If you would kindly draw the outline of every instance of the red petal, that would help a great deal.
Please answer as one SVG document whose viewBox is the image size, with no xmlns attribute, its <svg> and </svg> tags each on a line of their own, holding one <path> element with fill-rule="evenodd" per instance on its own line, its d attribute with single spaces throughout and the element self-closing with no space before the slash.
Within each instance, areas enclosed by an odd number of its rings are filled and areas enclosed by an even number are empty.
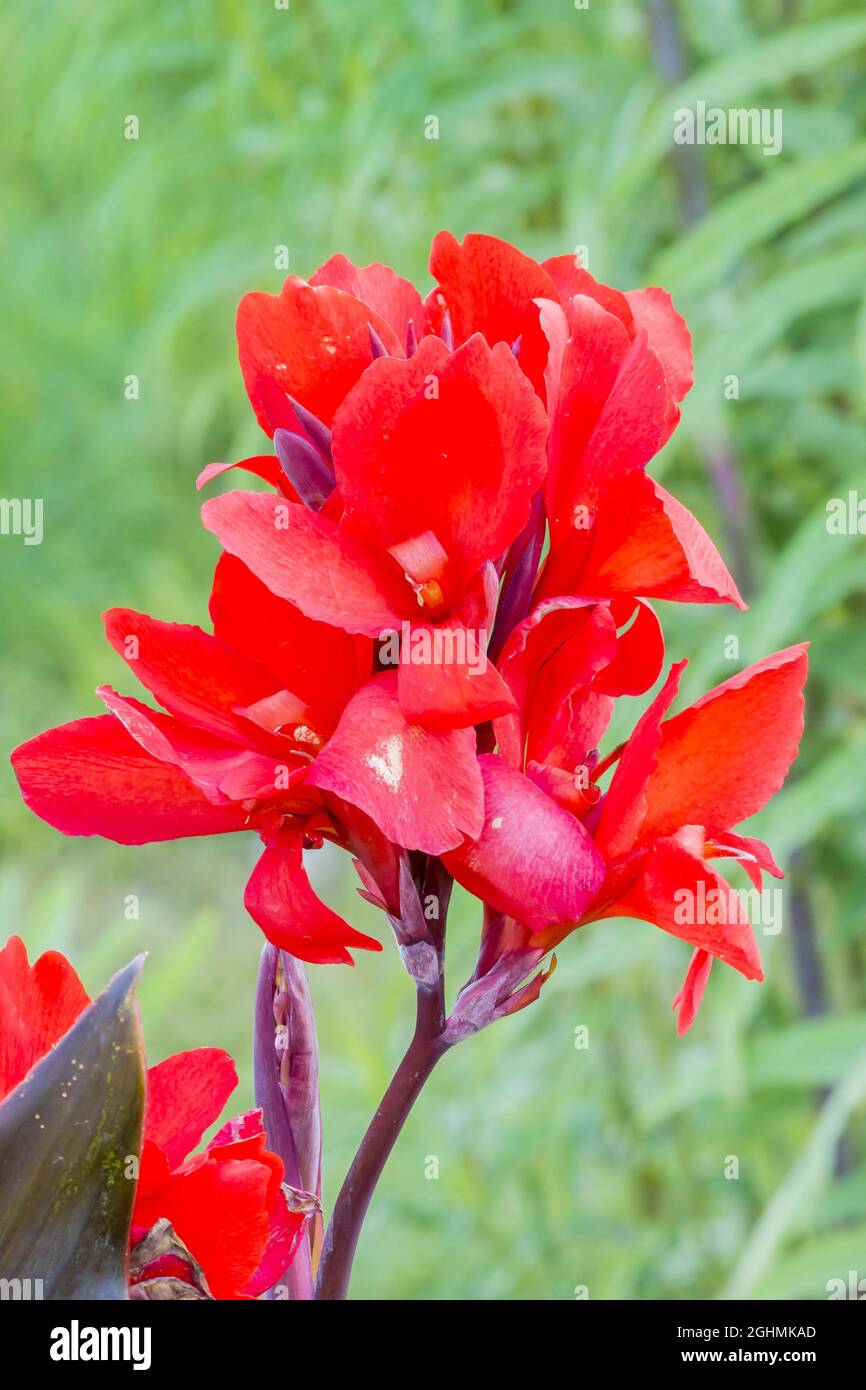
<svg viewBox="0 0 866 1390">
<path fill-rule="evenodd" d="M 320 900 L 312 890 L 303 865 L 303 832 L 282 832 L 269 842 L 252 873 L 246 888 L 244 901 L 248 912 L 272 944 L 303 960 L 313 963 L 354 963 L 347 947 L 380 951 L 380 943 L 354 929 Z"/>
<path fill-rule="evenodd" d="M 251 1139 L 264 1134 L 263 1113 L 262 1109 L 254 1109 L 232 1117 L 224 1123 L 206 1146 L 210 1149 L 235 1143 L 241 1140 Z"/>
<path fill-rule="evenodd" d="M 18 936 L 11 936 L 0 952 L 0 1101 L 24 1078 L 31 1068 L 69 1030 L 90 1001 L 76 972 L 63 955 L 55 951 L 46 952 L 29 965 L 25 945 Z"/>
<path fill-rule="evenodd" d="M 235 708 L 253 704 L 273 692 L 273 683 L 266 672 L 197 626 L 163 622 L 127 609 L 113 609 L 103 614 L 107 639 L 155 698 L 174 715 L 231 742 L 245 744 L 256 741 L 254 731 L 234 713 Z"/>
<path fill-rule="evenodd" d="M 598 745 L 609 723 L 613 710 L 613 699 L 596 692 L 594 677 L 605 670 L 616 650 L 615 624 L 609 610 L 599 605 L 587 611 L 584 626 L 568 638 L 547 660 L 536 677 L 527 711 L 528 758 L 572 768 L 582 765 L 588 753 Z"/>
<path fill-rule="evenodd" d="M 369 330 L 371 325 L 389 352 L 402 352 L 402 345 L 388 324 L 374 311 L 354 297 L 327 286 L 313 287 L 297 277 L 288 277 L 278 295 L 251 293 L 243 297 L 238 310 L 237 325 L 240 364 L 248 395 L 263 429 L 272 436 L 277 426 L 297 430 L 294 414 L 287 402 L 285 416 L 275 419 L 273 404 L 274 388 L 291 396 L 326 424 L 330 424 L 337 406 L 373 359 Z"/>
<path fill-rule="evenodd" d="M 402 640 L 398 680 L 399 703 L 406 717 L 431 729 L 466 728 L 495 718 L 516 709 L 513 696 L 497 670 L 478 646 L 473 634 L 455 619 L 435 627 L 415 623 Z"/>
<path fill-rule="evenodd" d="M 551 421 L 549 453 L 550 464 L 546 488 L 548 513 L 554 535 L 560 535 L 572 526 L 574 505 L 591 503 L 595 499 L 583 495 L 578 485 L 581 462 L 595 427 L 609 398 L 629 349 L 629 336 L 621 321 L 601 307 L 594 299 L 579 295 L 561 310 L 554 305 L 542 307 L 542 321 L 551 339 L 551 357 L 546 375 L 548 407 Z"/>
<path fill-rule="evenodd" d="M 334 522 L 299 505 L 261 494 L 234 491 L 206 502 L 201 510 L 205 526 L 216 535 L 225 549 L 242 561 L 272 593 L 297 605 L 307 616 L 353 632 L 375 636 L 387 629 L 400 628 L 404 606 L 413 597 L 407 585 L 404 595 L 398 585 L 396 569 L 352 541 Z"/>
<path fill-rule="evenodd" d="M 275 1285 L 281 1278 L 291 1263 L 298 1250 L 307 1225 L 307 1216 L 289 1210 L 284 1193 L 280 1191 L 269 1209 L 269 1234 L 267 1243 L 259 1264 L 245 1291 L 247 1297 L 255 1298 Z"/>
<path fill-rule="evenodd" d="M 634 336 L 635 326 L 632 312 L 627 296 L 618 290 L 596 280 L 581 264 L 579 256 L 564 255 L 543 261 L 542 267 L 550 276 L 556 287 L 560 300 L 563 304 L 578 294 L 594 300 L 605 310 L 619 319 L 628 332 L 630 338 Z"/>
<path fill-rule="evenodd" d="M 650 346 L 662 364 L 671 394 L 675 401 L 680 402 L 693 385 L 693 360 L 691 336 L 684 318 L 675 310 L 670 296 L 665 290 L 655 287 L 629 291 L 625 297 L 633 315 L 636 329 L 646 331 Z"/>
<path fill-rule="evenodd" d="M 443 863 L 460 883 L 486 903 L 536 931 L 577 922 L 597 892 L 604 876 L 604 862 L 582 825 L 526 777 L 494 754 L 479 757 L 484 782 L 485 802 L 483 829 L 475 841 L 443 856 Z"/>
<path fill-rule="evenodd" d="M 239 559 L 225 553 L 216 566 L 210 602 L 210 612 L 216 636 L 272 676 L 276 688 L 290 690 L 308 706 L 313 727 L 324 738 L 331 732 L 348 698 L 370 674 L 372 664 L 371 642 L 307 617 L 299 608 L 272 593 Z"/>
<path fill-rule="evenodd" d="M 678 1009 L 677 1031 L 679 1036 L 683 1036 L 691 1026 L 699 1008 L 712 967 L 714 957 L 700 948 L 694 952 L 683 985 L 673 1001 L 671 1009 Z"/>
<path fill-rule="evenodd" d="M 501 345 L 492 349 L 477 335 L 452 355 L 438 338 L 426 337 L 411 360 L 380 358 L 347 397 L 334 422 L 333 447 L 338 486 L 346 507 L 346 520 L 357 534 L 384 549 L 432 531 L 466 582 L 484 561 L 497 558 L 525 525 L 531 500 L 544 477 L 547 424 L 544 411 L 508 349 Z"/>
<path fill-rule="evenodd" d="M 511 633 L 500 659 L 500 668 L 520 708 L 520 718 L 497 721 L 496 730 L 502 756 L 514 766 L 522 766 L 523 738 L 528 731 L 530 739 L 529 757 L 549 762 L 552 749 L 560 744 L 558 761 L 566 761 L 573 751 L 575 764 L 581 762 L 586 751 L 600 737 L 610 715 L 611 702 L 607 700 L 605 715 L 596 701 L 592 713 L 584 698 L 596 674 L 612 660 L 616 647 L 615 624 L 609 609 L 588 599 L 564 597 L 540 603 Z"/>
<path fill-rule="evenodd" d="M 241 801 L 254 796 L 273 794 L 278 764 L 273 757 L 218 740 L 205 732 L 172 717 L 150 709 L 139 701 L 120 696 L 108 686 L 100 686 L 96 692 L 140 747 L 154 758 L 179 767 L 216 806 L 231 800 Z"/>
<path fill-rule="evenodd" d="M 575 524 L 585 525 L 580 508 L 594 509 L 610 484 L 643 467 L 667 441 L 680 416 L 666 384 L 662 365 L 650 348 L 643 330 L 631 343 L 621 321 L 587 296 L 578 296 L 564 306 L 569 335 L 564 342 L 562 322 L 553 305 L 542 309 L 552 346 L 548 381 L 551 421 L 550 466 L 547 487 L 547 505 L 554 537 L 561 540 Z"/>
<path fill-rule="evenodd" d="M 267 1242 L 256 1270 L 244 1290 L 245 1297 L 256 1297 L 273 1286 L 289 1266 L 299 1245 L 306 1223 L 304 1214 L 289 1211 L 282 1185 L 284 1167 L 281 1158 L 267 1150 L 261 1110 L 254 1110 L 227 1122 L 207 1147 L 209 1152 L 219 1163 L 234 1162 L 240 1159 L 256 1159 L 270 1169 L 270 1175 L 266 1199 L 269 1225 Z"/>
<path fill-rule="evenodd" d="M 261 478 L 277 489 L 284 495 L 289 495 L 294 501 L 298 499 L 275 455 L 258 455 L 232 463 L 214 462 L 208 465 L 201 471 L 196 480 L 196 488 L 199 490 L 214 479 L 235 468 L 239 468 Z"/>
<path fill-rule="evenodd" d="M 538 324 L 538 311 L 533 301 L 539 298 L 557 300 L 556 289 L 549 275 L 533 260 L 506 242 L 492 236 L 473 234 L 467 235 L 461 245 L 449 231 L 442 231 L 433 240 L 428 268 L 440 286 L 431 296 L 431 314 L 437 329 L 446 309 L 450 317 L 455 343 L 460 344 L 477 332 L 482 333 L 491 345 L 502 341 L 510 346 L 520 339 L 520 366 L 539 392 L 543 392 L 543 375 L 548 346 Z"/>
<path fill-rule="evenodd" d="M 625 629 L 618 632 L 616 650 L 613 660 L 598 674 L 593 683 L 595 691 L 616 696 L 642 694 L 654 684 L 661 670 L 664 657 L 664 638 L 658 617 L 649 605 L 638 600 L 634 603 L 615 600 L 610 608 L 619 627 Z"/>
<path fill-rule="evenodd" d="M 685 826 L 674 836 L 657 841 L 647 853 L 638 877 L 618 900 L 605 908 L 602 916 L 632 916 L 649 922 L 726 962 L 750 979 L 763 979 L 757 945 L 744 904 L 733 889 L 703 858 L 704 832 L 702 826 Z"/>
<path fill-rule="evenodd" d="M 342 254 L 336 254 L 309 278 L 312 286 L 329 285 L 353 296 L 372 309 L 393 328 L 401 344 L 406 345 L 410 322 L 413 327 L 417 341 L 425 334 L 425 310 L 419 293 L 412 283 L 398 275 L 393 269 L 378 263 L 362 267 L 356 266 Z"/>
<path fill-rule="evenodd" d="M 459 844 L 464 836 L 479 834 L 483 819 L 483 787 L 475 753 L 475 735 L 472 729 L 433 731 L 409 721 L 398 704 L 396 675 L 386 674 L 371 681 L 351 699 L 335 732 L 315 761 L 308 783 L 330 791 L 364 810 L 390 840 L 401 846 L 436 855 Z"/>
<path fill-rule="evenodd" d="M 146 754 L 112 714 L 73 722 L 43 733 L 13 751 L 12 760 L 25 802 L 37 815 L 67 835 L 99 835 L 121 844 L 136 844 L 243 829 L 247 814 L 237 805 L 214 806 L 183 772 Z"/>
<path fill-rule="evenodd" d="M 808 663 L 806 645 L 798 645 L 774 654 L 718 686 L 686 710 L 663 724 L 656 763 L 645 788 L 646 816 L 640 832 L 641 841 L 669 834 L 685 824 L 703 824 L 708 839 L 734 826 L 759 811 L 780 788 L 795 757 L 803 728 L 803 693 Z"/>
<path fill-rule="evenodd" d="M 601 595 L 623 594 L 688 602 L 731 602 L 743 610 L 746 606 L 715 545 L 694 516 L 681 503 L 640 470 L 614 484 L 601 497 L 587 555 L 581 557 L 579 575 L 562 574 L 563 564 L 558 565 L 557 582 L 568 586 L 579 583 L 581 590 Z M 546 580 L 546 589 L 553 581 L 552 576 Z"/>
<path fill-rule="evenodd" d="M 214 1048 L 200 1048 L 172 1055 L 148 1070 L 145 1122 L 145 1138 L 158 1146 L 164 1154 L 171 1169 L 177 1168 L 200 1140 L 206 1129 L 218 1119 L 238 1080 L 234 1062 L 227 1052 Z"/>
<path fill-rule="evenodd" d="M 681 401 L 693 384 L 693 363 L 691 337 L 684 319 L 677 313 L 667 292 L 655 287 L 624 293 L 600 283 L 582 268 L 578 259 L 570 256 L 561 256 L 544 262 L 543 267 L 554 281 L 562 303 L 579 294 L 593 299 L 609 312 L 621 320 L 632 339 L 640 329 L 646 331 L 650 346 L 661 362 L 672 397 L 676 401 Z"/>
<path fill-rule="evenodd" d="M 664 715 L 677 694 L 681 673 L 687 663 L 683 661 L 673 665 L 664 685 L 638 722 L 628 740 L 608 789 L 596 837 L 598 844 L 608 860 L 619 858 L 630 851 L 641 831 L 646 814 L 646 783 L 654 767 L 662 737 L 661 724 Z"/>
<path fill-rule="evenodd" d="M 763 871 L 769 872 L 772 876 L 780 879 L 784 877 L 783 871 L 777 864 L 768 846 L 756 837 L 742 836 L 732 832 L 715 835 L 705 851 L 708 858 L 715 857 L 734 857 L 741 865 L 755 887 L 761 890 L 763 885 Z"/>
<path fill-rule="evenodd" d="M 221 1162 L 218 1149 L 186 1163 L 164 1186 L 135 1202 L 134 1225 L 149 1228 L 161 1217 L 168 1219 L 203 1271 L 212 1293 L 218 1300 L 242 1297 L 264 1254 L 270 1234 L 269 1203 L 272 1170 L 269 1164 L 255 1159 L 229 1159 Z"/>
<path fill-rule="evenodd" d="M 615 383 L 590 435 L 581 463 L 575 500 L 594 499 L 616 478 L 645 466 L 667 441 L 679 420 L 680 414 L 668 391 L 661 364 L 649 346 L 645 332 L 641 331 L 637 335 L 624 358 Z"/>
</svg>

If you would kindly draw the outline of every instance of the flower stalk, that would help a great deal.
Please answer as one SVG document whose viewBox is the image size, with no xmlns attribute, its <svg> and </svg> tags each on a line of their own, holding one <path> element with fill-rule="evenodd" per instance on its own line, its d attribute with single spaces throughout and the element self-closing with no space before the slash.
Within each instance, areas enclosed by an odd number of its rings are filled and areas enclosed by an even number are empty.
<svg viewBox="0 0 866 1390">
<path fill-rule="evenodd" d="M 414 1104 L 437 1063 L 452 1044 L 445 1038 L 446 1022 L 444 964 L 446 914 L 453 881 L 436 859 L 416 862 L 414 874 L 407 857 L 401 862 L 400 881 L 401 916 L 390 918 L 404 964 L 416 986 L 416 1019 L 413 1037 L 369 1125 L 339 1193 L 324 1240 L 315 1295 L 316 1300 L 338 1301 L 347 1298 L 354 1256 L 368 1207 L 392 1150 Z"/>
</svg>

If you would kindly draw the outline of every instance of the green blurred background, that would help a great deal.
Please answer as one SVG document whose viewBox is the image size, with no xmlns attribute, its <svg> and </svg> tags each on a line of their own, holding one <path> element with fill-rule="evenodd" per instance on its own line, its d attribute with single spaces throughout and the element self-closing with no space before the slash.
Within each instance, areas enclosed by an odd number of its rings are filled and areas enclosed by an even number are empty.
<svg viewBox="0 0 866 1390">
<path fill-rule="evenodd" d="M 664 283 L 691 321 L 698 373 L 679 431 L 653 469 L 705 522 L 753 600 L 751 611 L 663 608 L 670 656 L 690 655 L 688 698 L 777 647 L 808 637 L 813 643 L 807 734 L 797 772 L 758 824 L 787 870 L 784 931 L 762 940 L 764 987 L 717 968 L 696 1027 L 678 1042 L 668 1007 L 690 956 L 686 946 L 641 923 L 598 924 L 568 941 L 541 1003 L 452 1052 L 428 1086 L 387 1171 L 365 1227 L 352 1290 L 357 1297 L 570 1299 L 585 1284 L 592 1298 L 824 1297 L 827 1279 L 866 1272 L 866 950 L 862 885 L 866 792 L 866 557 L 861 539 L 827 535 L 826 500 L 865 485 L 866 245 L 866 15 L 850 0 L 609 0 L 578 11 L 570 0 L 340 0 L 193 0 L 126 6 L 33 0 L 0 20 L 7 75 L 0 97 L 4 152 L 3 495 L 45 498 L 44 544 L 3 536 L 2 747 L 99 707 L 92 689 L 104 679 L 132 692 L 132 680 L 101 638 L 100 610 L 126 604 L 174 620 L 203 621 L 215 543 L 200 527 L 193 478 L 206 461 L 256 451 L 261 443 L 236 370 L 232 315 L 243 291 L 279 287 L 274 248 L 288 246 L 291 272 L 306 275 L 337 249 L 362 263 L 380 258 L 426 286 L 426 247 L 439 227 L 497 233 L 540 257 L 586 245 L 595 275 L 624 287 Z M 149 1057 L 204 1044 L 226 1046 L 240 1062 L 239 1108 L 250 1103 L 249 1013 L 261 938 L 241 907 L 242 886 L 257 847 L 236 837 L 134 849 L 61 838 L 23 810 L 7 767 L 2 781 L 2 922 L 37 952 L 51 945 L 70 954 L 93 992 L 138 949 L 151 952 L 141 992 Z M 327 1199 L 334 1192 L 410 1031 L 411 990 L 391 949 L 350 969 L 313 969 L 322 1053 Z M 694 102 L 784 109 L 784 150 L 774 159 L 755 147 L 675 147 L 673 111 Z M 317 857 L 311 867 L 328 899 L 384 938 L 383 921 L 355 897 L 347 861 Z M 452 912 L 449 980 L 460 984 L 472 958 L 478 925 L 465 899 Z M 127 375 L 140 377 L 140 400 L 124 399 Z M 139 117 L 140 139 L 123 138 L 128 115 Z M 129 894 L 140 898 L 140 920 L 125 920 Z M 439 140 L 424 139 L 427 116 L 439 117 Z M 739 663 L 725 657 L 728 635 L 739 637 Z M 589 1027 L 589 1050 L 574 1047 L 579 1026 Z M 427 1157 L 439 1158 L 439 1179 L 424 1177 Z M 725 1179 L 728 1156 L 739 1158 L 739 1179 Z"/>
</svg>

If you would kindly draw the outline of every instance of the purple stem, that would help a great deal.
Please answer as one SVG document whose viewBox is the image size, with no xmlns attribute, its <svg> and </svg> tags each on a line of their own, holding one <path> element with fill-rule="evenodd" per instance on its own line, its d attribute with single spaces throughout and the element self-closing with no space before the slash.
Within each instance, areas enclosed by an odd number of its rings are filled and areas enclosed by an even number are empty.
<svg viewBox="0 0 866 1390">
<path fill-rule="evenodd" d="M 402 953 L 406 943 L 421 946 L 426 932 L 428 969 L 414 973 L 416 992 L 416 1022 L 413 1038 L 365 1134 L 337 1198 L 323 1245 L 315 1294 L 317 1300 L 335 1301 L 347 1299 L 353 1261 L 365 1216 L 383 1169 L 409 1114 L 429 1075 L 449 1045 L 442 1039 L 445 1027 L 444 963 L 445 921 L 452 883 L 451 877 L 438 860 L 430 859 L 419 864 L 417 877 L 413 877 L 405 864 L 401 876 L 401 922 L 392 921 Z M 426 897 L 433 894 L 439 903 L 439 918 L 426 923 L 416 894 L 420 889 Z"/>
<path fill-rule="evenodd" d="M 365 1215 L 381 1174 L 412 1107 L 438 1060 L 448 1049 L 440 1040 L 445 1021 L 441 980 L 438 988 L 419 987 L 417 991 L 416 1027 L 412 1040 L 368 1128 L 338 1196 L 324 1242 L 315 1295 L 316 1300 L 343 1300 L 347 1298 L 353 1260 Z"/>
</svg>

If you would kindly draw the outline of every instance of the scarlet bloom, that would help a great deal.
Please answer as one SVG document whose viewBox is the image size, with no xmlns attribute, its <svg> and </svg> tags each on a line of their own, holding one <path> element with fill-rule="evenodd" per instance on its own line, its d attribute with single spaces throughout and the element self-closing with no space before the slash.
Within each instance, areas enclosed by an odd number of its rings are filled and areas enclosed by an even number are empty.
<svg viewBox="0 0 866 1390">
<path fill-rule="evenodd" d="M 507 914 L 527 930 L 508 936 L 508 949 L 548 949 L 577 927 L 605 917 L 632 916 L 655 924 L 697 948 L 678 1000 L 680 1033 L 692 1023 L 714 958 L 722 959 L 750 979 L 762 979 L 758 949 L 743 902 L 712 865 L 713 859 L 735 857 L 760 889 L 763 870 L 782 876 L 766 845 L 734 828 L 761 809 L 780 787 L 796 754 L 803 727 L 803 688 L 807 672 L 806 646 L 799 645 L 774 654 L 721 684 L 674 718 L 662 719 L 675 697 L 684 661 L 674 669 L 622 749 L 600 764 L 593 748 L 580 763 L 575 750 L 591 746 L 610 715 L 598 706 L 598 675 L 565 693 L 557 678 L 557 651 L 539 662 L 521 696 L 526 726 L 509 745 L 521 756 L 526 738 L 526 775 L 495 755 L 485 759 L 485 827 L 477 841 L 445 858 L 455 877 L 498 912 Z M 597 779 L 613 760 L 619 762 L 606 794 L 601 792 Z M 589 609 L 584 626 L 599 622 L 598 610 Z M 623 669 L 614 658 L 600 673 Z M 565 667 L 579 672 L 572 651 Z"/>
<path fill-rule="evenodd" d="M 438 283 L 423 304 L 416 289 L 385 266 L 354 267 L 343 255 L 332 258 L 306 282 L 291 276 L 278 296 L 252 293 L 241 302 L 237 325 L 241 367 L 249 396 L 262 426 L 271 436 L 295 435 L 294 450 L 324 449 L 326 467 L 331 467 L 331 432 L 343 402 L 379 356 L 411 357 L 424 333 L 438 333 L 451 348 L 480 334 L 490 346 L 506 345 L 546 406 L 550 427 L 544 497 L 550 528 L 550 554 L 535 598 L 562 594 L 627 595 L 743 605 L 733 581 L 710 538 L 689 511 L 644 472 L 646 464 L 667 441 L 680 418 L 679 404 L 693 383 L 692 351 L 689 330 L 664 290 L 654 287 L 623 293 L 594 279 L 573 256 L 557 256 L 540 264 L 499 238 L 473 234 L 460 243 L 447 231 L 433 239 L 429 269 Z M 420 430 L 421 440 L 405 439 L 416 466 L 398 469 L 404 490 L 416 489 L 427 457 L 436 471 L 437 431 Z M 273 458 L 259 457 L 243 464 L 285 491 L 285 480 Z M 473 444 L 473 419 L 468 417 L 462 437 L 465 448 Z M 376 502 L 388 508 L 386 488 L 394 483 L 394 466 Z M 393 361 L 381 380 L 399 380 L 401 371 Z M 476 498 L 475 522 L 481 521 L 483 499 Z M 445 505 L 447 482 L 435 500 Z M 368 422 L 374 430 L 382 425 L 374 413 Z"/>
<path fill-rule="evenodd" d="M 719 553 L 695 518 L 644 471 L 647 463 L 666 443 L 680 419 L 679 403 L 693 384 L 691 334 L 665 291 L 654 287 L 622 293 L 595 280 L 574 256 L 557 256 L 540 264 L 495 237 L 469 235 L 462 244 L 445 231 L 433 240 L 430 265 L 440 287 L 431 294 L 428 310 L 434 324 L 447 313 L 457 339 L 479 330 L 490 340 L 518 343 L 518 360 L 546 404 L 550 427 L 545 502 L 550 531 L 550 551 L 535 599 L 563 594 L 630 595 L 694 602 L 742 601 Z"/>
<path fill-rule="evenodd" d="M 344 703 L 370 673 L 371 643 L 311 620 L 266 590 L 240 562 L 225 555 L 217 565 L 211 598 L 212 635 L 195 626 L 165 623 L 128 610 L 112 610 L 104 616 L 108 639 L 165 709 L 166 714 L 104 686 L 97 691 L 111 713 L 51 729 L 17 748 L 11 757 L 26 803 L 43 819 L 68 835 L 99 835 L 124 845 L 249 829 L 258 832 L 266 846 L 247 886 L 245 901 L 250 914 L 273 943 L 310 962 L 352 962 L 348 947 L 380 950 L 379 943 L 349 926 L 314 895 L 303 868 L 302 850 L 328 838 L 351 845 L 380 872 L 388 851 L 374 827 L 363 825 L 357 812 L 328 799 L 308 781 L 317 756 L 333 733 Z"/>
<path fill-rule="evenodd" d="M 186 1157 L 220 1113 L 238 1081 L 233 1060 L 220 1049 L 205 1048 L 173 1055 L 148 1070 L 143 1151 L 132 1222 L 131 1245 L 136 1246 L 160 1218 L 165 1218 L 200 1269 L 211 1294 L 221 1300 L 253 1297 L 273 1286 L 290 1263 L 303 1229 L 304 1215 L 289 1209 L 282 1187 L 283 1163 L 267 1149 L 259 1110 L 228 1121 L 203 1152 Z M 91 1001 L 71 964 L 59 952 L 46 952 L 30 966 L 23 942 L 13 935 L 0 952 L 0 1102 L 69 1030 Z M 168 1272 L 183 1278 L 182 1264 L 174 1257 L 168 1265 L 138 1270 L 138 1279 Z"/>
<path fill-rule="evenodd" d="M 733 828 L 764 801 L 732 799 L 719 826 L 686 794 L 700 741 L 702 782 L 722 807 L 733 734 L 714 717 L 763 692 L 771 712 L 749 742 L 782 777 L 799 739 L 805 658 L 800 648 L 767 659 L 675 719 L 659 723 L 674 693 L 678 667 L 629 740 L 607 792 L 601 781 L 622 750 L 598 758 L 616 699 L 649 691 L 663 669 L 664 643 L 652 600 L 745 605 L 713 542 L 692 515 L 647 474 L 647 464 L 673 433 L 693 375 L 690 334 L 667 294 L 657 287 L 623 293 L 597 281 L 571 256 L 538 263 L 495 237 L 434 238 L 429 265 L 436 284 L 426 298 L 387 266 L 358 267 L 336 255 L 306 281 L 289 276 L 278 295 L 245 295 L 236 318 L 241 371 L 253 410 L 275 450 L 241 462 L 273 491 L 229 492 L 205 502 L 202 518 L 224 547 L 212 595 L 213 636 L 123 612 L 108 615 L 109 636 L 168 713 L 157 712 L 105 688 L 100 692 L 116 720 L 80 721 L 36 738 L 12 755 L 25 798 L 36 812 L 67 833 L 101 834 L 126 842 L 237 829 L 257 830 L 266 847 L 246 889 L 247 907 L 273 943 L 309 961 L 349 960 L 349 946 L 376 947 L 317 901 L 304 875 L 301 852 L 328 837 L 355 853 L 365 896 L 399 919 L 408 852 L 435 856 L 486 904 L 484 962 L 528 939 L 541 954 L 576 925 L 618 912 L 646 917 L 757 978 L 757 948 L 728 894 L 729 915 L 708 934 L 672 918 L 671 898 L 677 873 L 690 885 L 719 886 L 709 860 L 730 853 L 753 871 L 778 872 L 766 848 Z M 650 819 L 631 835 L 673 754 L 676 733 L 693 722 L 689 765 L 676 761 L 663 829 Z M 681 1023 L 691 1017 L 709 968 L 701 953 L 684 990 Z M 234 465 L 206 468 L 200 486 Z"/>
<path fill-rule="evenodd" d="M 494 564 L 523 530 L 544 476 L 547 426 L 544 411 L 508 348 L 501 344 L 491 349 L 477 336 L 453 354 L 438 338 L 426 337 L 411 358 L 383 357 L 369 366 L 335 412 L 331 442 L 336 488 L 330 516 L 260 493 L 229 493 L 205 503 L 203 518 L 229 552 L 239 557 L 273 592 L 295 604 L 310 618 L 374 638 L 396 630 L 403 642 L 397 673 L 358 693 L 311 775 L 312 784 L 353 799 L 396 844 L 435 853 L 452 848 L 480 828 L 481 790 L 471 728 L 514 707 L 510 693 L 484 653 L 496 608 L 498 578 Z M 407 660 L 420 635 L 428 638 L 432 659 Z M 376 732 L 359 757 L 357 730 Z M 435 800 L 422 792 L 432 779 L 438 792 Z"/>
</svg>

